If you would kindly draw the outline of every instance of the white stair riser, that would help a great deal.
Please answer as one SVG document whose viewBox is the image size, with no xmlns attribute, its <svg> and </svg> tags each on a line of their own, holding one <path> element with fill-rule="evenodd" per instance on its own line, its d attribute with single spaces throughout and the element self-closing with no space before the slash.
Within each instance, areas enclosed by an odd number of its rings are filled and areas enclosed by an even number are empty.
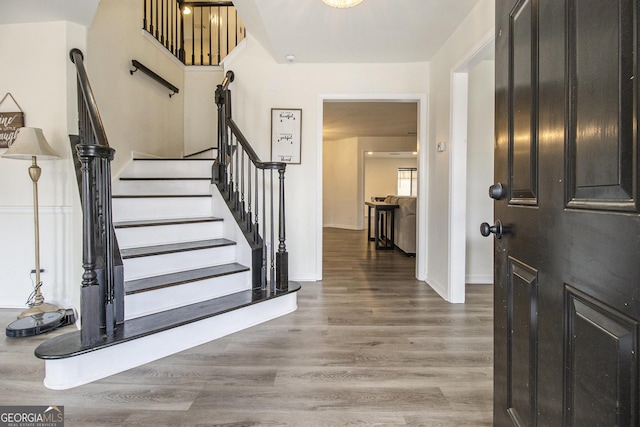
<svg viewBox="0 0 640 427">
<path fill-rule="evenodd" d="M 212 211 L 211 198 L 207 197 L 192 197 L 176 198 L 171 197 L 167 198 L 115 198 L 112 200 L 113 210 L 113 218 L 114 222 L 135 220 L 156 219 L 183 218 L 189 218 L 210 216 Z"/>
<path fill-rule="evenodd" d="M 211 194 L 210 180 L 156 180 L 152 181 L 126 180 L 117 180 L 113 185 L 112 191 L 114 195 L 172 195 L 195 194 Z"/>
<path fill-rule="evenodd" d="M 102 349 L 80 354 L 74 357 L 59 359 L 45 359 L 45 374 L 44 385 L 48 388 L 56 390 L 68 389 L 101 379 L 205 343 L 295 311 L 297 307 L 296 292 L 287 295 L 182 326 Z"/>
<path fill-rule="evenodd" d="M 194 250 L 167 254 L 126 259 L 123 260 L 125 281 L 129 280 L 194 269 L 223 264 L 230 263 L 235 261 L 235 245 L 226 246 L 199 250 Z"/>
<path fill-rule="evenodd" d="M 174 243 L 219 238 L 223 236 L 223 221 L 212 221 L 199 223 L 177 224 L 157 226 L 137 227 L 117 228 L 116 233 L 119 245 L 121 249 L 141 246 L 150 246 L 160 244 Z"/>
<path fill-rule="evenodd" d="M 128 295 L 125 298 L 125 318 L 130 319 L 207 300 L 242 291 L 251 288 L 251 273 L 247 271 L 208 279 L 160 289 Z"/>
<path fill-rule="evenodd" d="M 212 171 L 213 160 L 194 160 L 190 161 L 178 160 L 134 160 L 127 168 L 121 176 L 124 177 L 211 177 Z"/>
</svg>

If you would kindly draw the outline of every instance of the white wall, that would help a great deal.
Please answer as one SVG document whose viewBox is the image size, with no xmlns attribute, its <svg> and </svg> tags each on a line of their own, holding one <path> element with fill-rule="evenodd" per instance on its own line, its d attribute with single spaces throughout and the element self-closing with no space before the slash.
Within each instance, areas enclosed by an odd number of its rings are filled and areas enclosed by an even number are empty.
<svg viewBox="0 0 640 427">
<path fill-rule="evenodd" d="M 398 172 L 398 168 L 417 168 L 417 162 L 416 158 L 389 158 L 369 157 L 365 152 L 365 193 L 365 201 L 370 201 L 372 196 L 384 196 L 397 194 Z"/>
<path fill-rule="evenodd" d="M 292 280 L 316 280 L 322 273 L 316 262 L 321 235 L 318 231 L 323 225 L 321 206 L 317 206 L 321 199 L 322 177 L 322 149 L 318 150 L 321 139 L 321 118 L 322 97 L 331 94 L 352 95 L 376 93 L 401 94 L 427 94 L 430 68 L 427 63 L 393 64 L 278 64 L 249 33 L 245 51 L 232 61 L 225 64 L 225 68 L 235 71 L 236 79 L 232 84 L 234 117 L 260 157 L 264 159 L 270 158 L 270 108 L 302 108 L 302 164 L 288 166 L 286 173 L 287 227 L 287 244 L 290 260 L 290 276 Z M 419 127 L 424 127 L 427 123 L 419 123 Z"/>
<path fill-rule="evenodd" d="M 88 73 L 110 144 L 117 151 L 112 166 L 114 176 L 118 174 L 130 159 L 133 151 L 161 157 L 180 156 L 183 152 L 185 87 L 184 68 L 176 59 L 166 54 L 143 35 L 142 27 L 142 11 L 143 3 L 139 1 L 101 0 L 93 24 L 88 33 L 88 46 L 85 58 Z M 140 71 L 130 74 L 134 58 L 180 89 L 179 93 L 170 98 L 170 91 Z"/>
<path fill-rule="evenodd" d="M 452 131 L 451 119 L 452 111 L 452 76 L 457 67 L 485 36 L 494 30 L 494 0 L 480 0 L 477 5 L 432 59 L 430 63 L 430 85 L 432 89 L 429 100 L 430 104 L 429 113 L 430 132 L 428 150 L 430 150 L 429 161 L 429 218 L 428 237 L 429 269 L 427 273 L 427 282 L 444 298 L 452 302 L 464 302 L 464 290 L 462 290 L 462 298 L 452 298 L 451 275 L 455 273 L 464 278 L 464 272 L 451 272 L 451 232 L 450 215 L 457 213 L 452 211 L 452 195 L 450 190 L 452 183 L 452 163 L 451 152 L 459 147 L 453 147 L 451 139 Z M 436 144 L 440 142 L 446 142 L 447 149 L 443 152 L 436 152 Z M 461 251 L 465 250 L 463 242 Z"/>
<path fill-rule="evenodd" d="M 494 60 L 484 60 L 469 72 L 468 87 L 468 120 L 467 157 L 466 250 L 466 283 L 493 283 L 493 247 L 494 239 L 481 236 L 478 226 L 483 222 L 493 223 L 493 200 L 488 197 L 488 187 L 493 184 L 494 100 Z"/>
<path fill-rule="evenodd" d="M 42 176 L 39 181 L 41 266 L 46 271 L 42 276 L 45 300 L 65 306 L 79 308 L 81 273 L 81 222 L 78 215 L 78 193 L 73 166 L 71 161 L 68 135 L 77 133 L 75 68 L 69 60 L 68 52 L 73 47 L 86 48 L 86 28 L 69 22 L 60 21 L 40 23 L 0 25 L 0 40 L 11 40 L 11 43 L 3 43 L 3 57 L 12 59 L 0 68 L 0 97 L 10 91 L 24 112 L 26 126 L 42 128 L 45 136 L 61 160 L 41 161 Z M 0 307 L 23 307 L 32 289 L 30 271 L 35 268 L 34 251 L 32 185 L 27 170 L 31 162 L 0 158 L 0 261 Z"/>
<path fill-rule="evenodd" d="M 358 137 L 334 141 L 325 141 L 323 148 L 323 221 L 325 227 L 332 227 L 348 229 L 362 229 L 358 223 L 358 215 L 363 202 L 359 197 L 362 181 L 362 168 L 361 155 L 358 143 Z"/>
<path fill-rule="evenodd" d="M 184 91 L 180 91 L 184 99 L 184 155 L 195 153 L 217 145 L 217 108 L 215 102 L 215 87 L 223 81 L 223 73 L 221 67 L 197 66 L 186 67 L 184 85 Z"/>
</svg>

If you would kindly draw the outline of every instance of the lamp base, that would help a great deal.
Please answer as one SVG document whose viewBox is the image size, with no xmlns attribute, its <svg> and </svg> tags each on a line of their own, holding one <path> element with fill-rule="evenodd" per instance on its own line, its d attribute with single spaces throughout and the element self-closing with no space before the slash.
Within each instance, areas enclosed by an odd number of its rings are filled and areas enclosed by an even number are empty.
<svg viewBox="0 0 640 427">
<path fill-rule="evenodd" d="M 25 310 L 16 317 L 20 319 L 37 314 L 43 313 L 56 312 L 60 310 L 59 307 L 53 304 L 45 303 L 41 303 L 41 304 L 33 306 Z"/>
</svg>

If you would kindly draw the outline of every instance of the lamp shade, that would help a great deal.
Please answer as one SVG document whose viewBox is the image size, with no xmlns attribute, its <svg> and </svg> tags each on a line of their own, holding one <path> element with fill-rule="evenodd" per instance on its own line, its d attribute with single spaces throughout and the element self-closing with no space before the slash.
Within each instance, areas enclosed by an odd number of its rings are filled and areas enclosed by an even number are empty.
<svg viewBox="0 0 640 427">
<path fill-rule="evenodd" d="M 35 155 L 38 159 L 49 160 L 60 158 L 53 150 L 48 143 L 41 128 L 22 127 L 18 131 L 17 136 L 13 143 L 2 156 L 6 158 L 21 159 L 31 160 Z"/>
<path fill-rule="evenodd" d="M 364 0 L 322 0 L 324 3 L 330 6 L 337 8 L 347 8 L 355 6 L 362 2 Z"/>
</svg>

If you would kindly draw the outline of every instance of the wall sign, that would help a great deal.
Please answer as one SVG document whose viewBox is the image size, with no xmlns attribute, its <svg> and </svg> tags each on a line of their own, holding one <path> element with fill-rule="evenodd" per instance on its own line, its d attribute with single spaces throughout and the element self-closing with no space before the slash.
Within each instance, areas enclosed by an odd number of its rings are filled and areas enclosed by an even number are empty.
<svg viewBox="0 0 640 427">
<path fill-rule="evenodd" d="M 301 109 L 277 109 L 273 108 L 271 111 L 271 161 L 295 164 L 301 164 Z"/>
<path fill-rule="evenodd" d="M 10 147 L 16 138 L 18 129 L 24 126 L 24 114 L 19 106 L 11 94 L 7 92 L 0 102 L 0 108 L 7 98 L 9 96 L 19 111 L 17 112 L 0 112 L 0 149 Z"/>
</svg>

